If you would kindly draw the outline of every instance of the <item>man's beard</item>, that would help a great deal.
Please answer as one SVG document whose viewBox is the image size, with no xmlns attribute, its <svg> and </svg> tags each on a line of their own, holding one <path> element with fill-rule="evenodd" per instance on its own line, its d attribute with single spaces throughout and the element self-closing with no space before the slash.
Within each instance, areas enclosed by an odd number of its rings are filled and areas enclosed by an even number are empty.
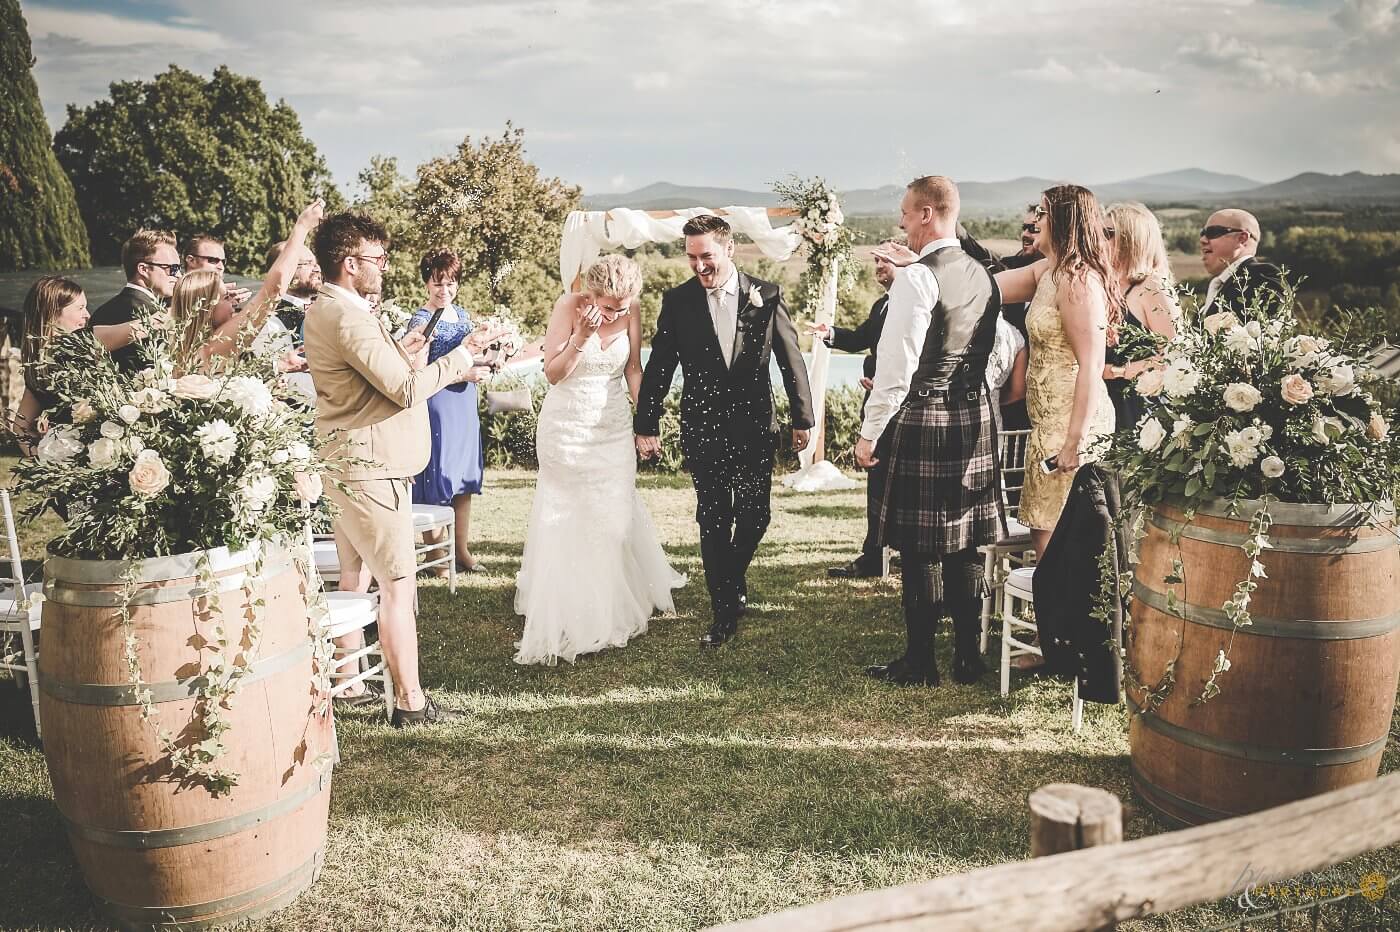
<svg viewBox="0 0 1400 932">
<path fill-rule="evenodd" d="M 318 291 L 318 287 L 309 281 L 297 278 L 290 283 L 287 290 L 290 295 L 300 298 L 307 299 L 314 297 Z"/>
</svg>

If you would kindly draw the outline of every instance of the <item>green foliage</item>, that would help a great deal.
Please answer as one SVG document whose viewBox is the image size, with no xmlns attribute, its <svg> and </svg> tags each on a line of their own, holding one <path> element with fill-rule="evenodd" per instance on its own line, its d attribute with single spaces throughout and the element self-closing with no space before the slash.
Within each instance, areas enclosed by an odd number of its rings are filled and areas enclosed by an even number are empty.
<svg viewBox="0 0 1400 932">
<path fill-rule="evenodd" d="M 369 165 L 357 175 L 357 194 L 352 204 L 353 209 L 367 214 L 383 224 L 390 235 L 390 263 L 384 274 L 383 299 L 396 299 L 404 308 L 417 307 L 425 296 L 418 266 L 422 256 L 418 246 L 413 208 L 414 185 L 398 171 L 397 158 L 373 155 Z"/>
<path fill-rule="evenodd" d="M 452 248 L 464 262 L 463 297 L 476 306 L 506 305 L 530 330 L 542 330 L 554 301 L 568 283 L 558 283 L 556 256 L 565 217 L 580 204 L 580 190 L 556 178 L 542 177 L 538 168 L 524 157 L 524 130 L 508 124 L 500 138 L 484 137 L 478 144 L 466 136 L 453 156 L 435 159 L 419 166 L 413 196 L 415 237 L 419 248 Z"/>
<path fill-rule="evenodd" d="M 87 231 L 80 216 L 72 185 L 53 154 L 49 127 L 41 106 L 32 72 L 33 60 L 27 27 L 16 0 L 0 0 L 0 85 L 7 89 L 0 96 L 0 271 L 86 267 L 90 262 Z"/>
<path fill-rule="evenodd" d="M 224 239 L 232 271 L 259 274 L 266 247 L 287 235 L 299 211 L 315 197 L 324 197 L 330 210 L 344 206 L 322 156 L 304 134 L 297 114 L 284 101 L 271 105 L 257 80 L 235 74 L 223 65 L 208 79 L 175 66 L 151 80 L 113 82 L 110 97 L 83 108 L 69 105 L 67 122 L 53 141 L 59 160 L 73 181 L 80 210 L 90 232 L 94 257 L 103 264 L 117 262 L 122 241 L 140 227 L 166 228 L 184 234 L 205 230 Z"/>
</svg>

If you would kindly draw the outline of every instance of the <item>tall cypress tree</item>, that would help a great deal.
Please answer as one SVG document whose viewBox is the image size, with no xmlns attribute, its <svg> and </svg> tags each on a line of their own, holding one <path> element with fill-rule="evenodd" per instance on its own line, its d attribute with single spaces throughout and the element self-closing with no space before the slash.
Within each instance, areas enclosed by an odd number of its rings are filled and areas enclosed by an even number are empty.
<svg viewBox="0 0 1400 932">
<path fill-rule="evenodd" d="M 0 271 L 85 267 L 90 263 L 88 235 L 78 210 L 74 187 L 58 163 L 31 69 L 34 63 L 28 31 L 17 0 L 0 0 L 0 88 L 6 89 L 0 95 Z"/>
</svg>

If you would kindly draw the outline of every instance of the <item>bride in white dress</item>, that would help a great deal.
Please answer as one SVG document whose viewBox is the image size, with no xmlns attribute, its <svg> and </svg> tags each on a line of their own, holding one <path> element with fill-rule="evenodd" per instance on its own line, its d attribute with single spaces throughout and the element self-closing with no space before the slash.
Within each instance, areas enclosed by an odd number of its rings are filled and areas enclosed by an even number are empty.
<svg viewBox="0 0 1400 932">
<path fill-rule="evenodd" d="M 585 272 L 583 294 L 565 294 L 555 305 L 546 334 L 544 371 L 551 385 L 540 410 L 536 439 L 539 469 L 515 600 L 515 611 L 525 616 L 525 629 L 514 660 L 521 664 L 571 662 L 579 655 L 625 644 L 646 631 L 653 611 L 674 612 L 671 590 L 683 586 L 687 578 L 670 567 L 635 484 L 636 465 L 631 412 L 642 379 L 638 302 L 642 281 L 637 263 L 618 254 L 601 258 Z"/>
</svg>

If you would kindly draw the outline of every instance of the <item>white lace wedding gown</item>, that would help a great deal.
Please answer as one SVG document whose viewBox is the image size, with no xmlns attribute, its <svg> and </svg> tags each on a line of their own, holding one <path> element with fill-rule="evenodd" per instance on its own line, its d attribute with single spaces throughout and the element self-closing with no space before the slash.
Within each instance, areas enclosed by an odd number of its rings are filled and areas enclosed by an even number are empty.
<svg viewBox="0 0 1400 932">
<path fill-rule="evenodd" d="M 515 611 L 525 616 L 525 629 L 514 660 L 521 664 L 571 662 L 579 655 L 622 645 L 646 630 L 653 610 L 675 611 L 671 590 L 683 586 L 687 578 L 669 566 L 654 526 L 635 487 L 636 463 L 631 411 L 623 371 L 629 356 L 629 337 L 624 331 L 604 348 L 595 333 L 584 342 L 581 359 L 568 377 L 548 390 L 540 411 L 537 430 L 538 478 L 515 595 Z"/>
</svg>

